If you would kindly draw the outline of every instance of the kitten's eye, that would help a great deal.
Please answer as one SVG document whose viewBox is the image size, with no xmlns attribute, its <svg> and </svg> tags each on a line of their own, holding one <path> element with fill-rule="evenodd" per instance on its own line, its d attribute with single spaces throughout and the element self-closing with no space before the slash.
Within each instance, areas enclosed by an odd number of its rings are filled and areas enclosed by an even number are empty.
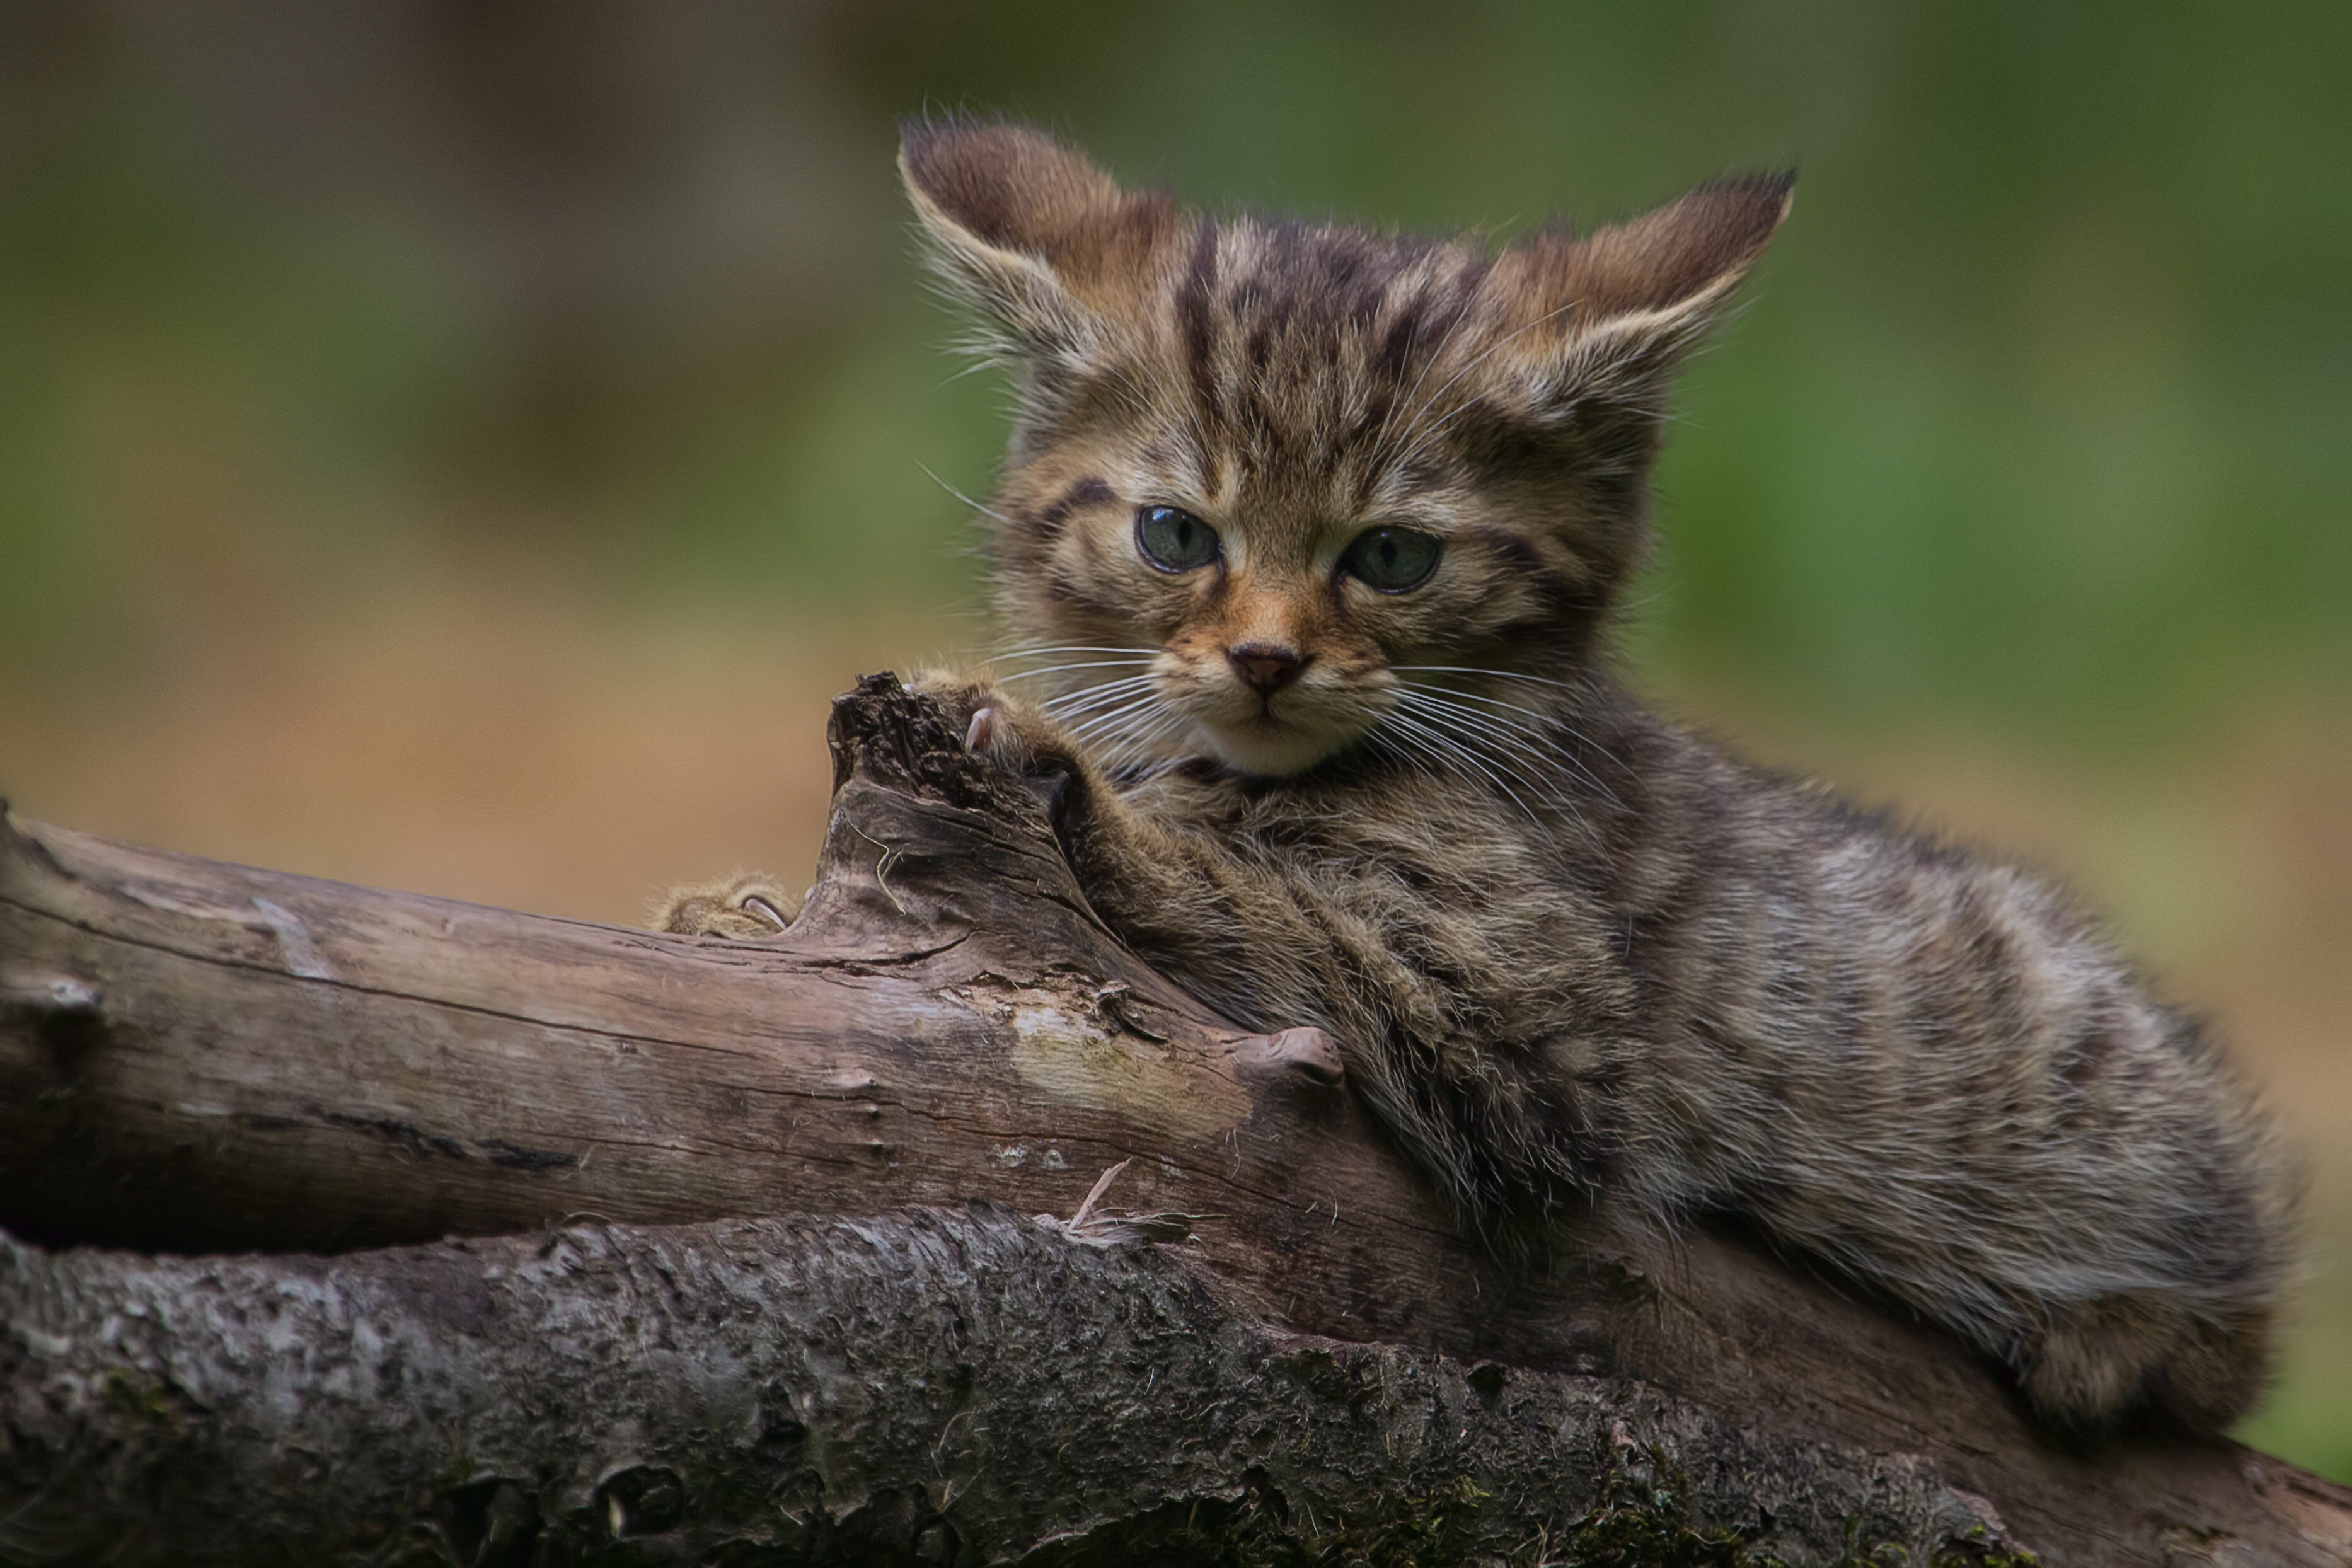
<svg viewBox="0 0 2352 1568">
<path fill-rule="evenodd" d="M 1188 572 L 1211 564 L 1220 557 L 1218 534 L 1203 521 L 1176 507 L 1149 506 L 1139 510 L 1136 525 L 1136 544 L 1147 562 L 1160 571 L 1173 574 Z"/>
<path fill-rule="evenodd" d="M 1417 587 L 1432 574 L 1442 552 L 1442 542 L 1435 537 L 1417 531 L 1394 527 L 1381 527 L 1366 530 L 1350 543 L 1339 562 L 1340 569 L 1382 593 L 1400 593 Z"/>
</svg>

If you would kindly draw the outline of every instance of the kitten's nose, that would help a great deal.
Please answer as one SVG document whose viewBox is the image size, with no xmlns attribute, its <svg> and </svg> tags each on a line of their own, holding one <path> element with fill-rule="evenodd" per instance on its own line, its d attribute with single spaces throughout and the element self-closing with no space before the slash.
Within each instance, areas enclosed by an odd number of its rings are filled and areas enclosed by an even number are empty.
<svg viewBox="0 0 2352 1568">
<path fill-rule="evenodd" d="M 1295 650 L 1282 645 L 1266 642 L 1249 642 L 1229 648 L 1227 658 L 1239 676 L 1255 689 L 1268 696 L 1292 682 L 1305 667 L 1306 659 Z"/>
</svg>

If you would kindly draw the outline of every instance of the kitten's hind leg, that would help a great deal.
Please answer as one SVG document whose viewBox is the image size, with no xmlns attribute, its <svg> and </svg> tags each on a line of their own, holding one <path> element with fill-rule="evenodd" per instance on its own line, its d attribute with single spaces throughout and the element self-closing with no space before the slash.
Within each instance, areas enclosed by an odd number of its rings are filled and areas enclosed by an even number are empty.
<svg viewBox="0 0 2352 1568">
<path fill-rule="evenodd" d="M 717 936 L 735 940 L 752 940 L 777 935 L 786 929 L 801 907 L 801 897 L 786 890 L 774 878 L 761 872 L 737 872 L 729 877 L 674 888 L 660 900 L 648 922 L 653 930 L 677 934 Z"/>
</svg>

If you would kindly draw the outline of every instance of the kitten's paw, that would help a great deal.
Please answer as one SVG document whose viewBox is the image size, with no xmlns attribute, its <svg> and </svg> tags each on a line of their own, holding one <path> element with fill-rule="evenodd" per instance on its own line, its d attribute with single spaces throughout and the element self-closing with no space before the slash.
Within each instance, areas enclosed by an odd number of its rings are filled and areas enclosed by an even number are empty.
<svg viewBox="0 0 2352 1568">
<path fill-rule="evenodd" d="M 2110 1297 L 2057 1312 L 2034 1346 L 2021 1375 L 2025 1392 L 2042 1414 L 2069 1426 L 2097 1430 L 2135 1407 L 2152 1406 L 2195 1431 L 2217 1431 L 2244 1414 L 2261 1394 L 2266 1361 L 2268 1313 L 2252 1308 L 2231 1315 L 2231 1322 L 2208 1322 L 2161 1299 Z"/>
<path fill-rule="evenodd" d="M 1075 750 L 1052 721 L 1031 710 L 1009 703 L 1000 696 L 973 710 L 964 734 L 964 749 L 973 755 L 986 757 L 1024 776 L 1076 770 Z"/>
<path fill-rule="evenodd" d="M 649 922 L 652 930 L 678 934 L 717 936 L 735 940 L 752 940 L 777 935 L 788 927 L 800 907 L 801 900 L 765 873 L 736 873 L 730 877 L 675 888 L 661 900 Z"/>
<path fill-rule="evenodd" d="M 990 760 L 1021 776 L 1034 778 L 1055 773 L 1075 774 L 1080 771 L 1076 750 L 1052 721 L 989 681 L 949 673 L 926 671 L 908 683 L 909 689 L 941 702 L 961 723 L 965 752 Z"/>
</svg>

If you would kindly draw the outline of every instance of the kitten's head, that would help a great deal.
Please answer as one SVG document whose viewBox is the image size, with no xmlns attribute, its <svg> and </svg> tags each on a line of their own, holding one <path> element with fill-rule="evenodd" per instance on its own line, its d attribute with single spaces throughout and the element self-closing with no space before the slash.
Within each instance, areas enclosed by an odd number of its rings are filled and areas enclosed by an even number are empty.
<svg viewBox="0 0 2352 1568">
<path fill-rule="evenodd" d="M 1183 215 L 1165 194 L 1124 192 L 1080 155 L 1026 127 L 961 121 L 908 129 L 900 168 L 942 274 L 992 324 L 992 346 L 1020 371 L 1022 401 L 1006 468 L 992 505 L 1004 613 L 1034 642 L 1078 650 L 1137 650 L 1129 684 L 1076 700 L 1135 733 L 1263 775 L 1299 773 L 1398 715 L 1420 671 L 1489 669 L 1549 681 L 1575 678 L 1591 659 L 1601 623 L 1643 554 L 1646 490 L 1669 370 L 1762 249 L 1789 206 L 1788 176 L 1727 180 L 1583 239 L 1547 231 L 1496 251 L 1474 240 L 1432 241 L 1286 220 Z M 1482 678 L 1454 673 L 1444 684 L 1469 692 Z"/>
</svg>

